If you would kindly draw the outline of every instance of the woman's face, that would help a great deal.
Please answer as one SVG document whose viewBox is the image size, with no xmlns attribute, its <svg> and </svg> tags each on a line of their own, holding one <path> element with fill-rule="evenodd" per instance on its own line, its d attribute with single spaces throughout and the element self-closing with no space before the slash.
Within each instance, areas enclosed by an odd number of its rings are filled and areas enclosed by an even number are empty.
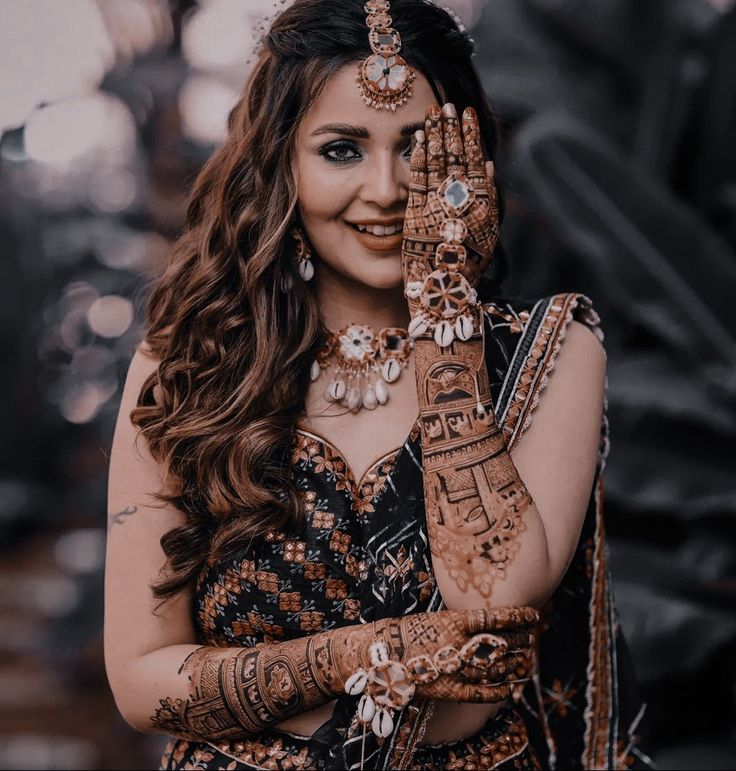
<svg viewBox="0 0 736 771">
<path fill-rule="evenodd" d="M 410 146 L 414 131 L 423 127 L 426 110 L 436 99 L 427 79 L 417 71 L 412 98 L 395 112 L 374 109 L 365 104 L 355 81 L 357 64 L 349 64 L 340 69 L 327 83 L 321 94 L 302 121 L 297 134 L 295 169 L 300 216 L 307 236 L 316 254 L 315 266 L 318 272 L 328 270 L 339 276 L 375 289 L 392 289 L 402 284 L 401 237 L 408 192 Z"/>
</svg>

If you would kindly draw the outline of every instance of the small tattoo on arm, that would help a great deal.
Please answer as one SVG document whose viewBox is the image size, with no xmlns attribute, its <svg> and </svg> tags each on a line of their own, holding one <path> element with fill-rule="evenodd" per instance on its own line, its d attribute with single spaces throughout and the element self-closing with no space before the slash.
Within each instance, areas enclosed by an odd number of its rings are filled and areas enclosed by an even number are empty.
<svg viewBox="0 0 736 771">
<path fill-rule="evenodd" d="M 110 526 L 117 524 L 123 524 L 126 518 L 137 512 L 137 506 L 127 506 L 126 508 L 120 511 L 111 513 L 109 515 L 108 522 Z"/>
</svg>

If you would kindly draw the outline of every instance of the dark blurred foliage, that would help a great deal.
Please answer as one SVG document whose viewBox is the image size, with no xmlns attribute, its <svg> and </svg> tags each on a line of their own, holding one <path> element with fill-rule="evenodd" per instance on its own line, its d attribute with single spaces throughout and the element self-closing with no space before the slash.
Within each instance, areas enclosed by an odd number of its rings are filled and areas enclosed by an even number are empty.
<svg viewBox="0 0 736 771">
<path fill-rule="evenodd" d="M 662 767 L 733 767 L 736 672 L 736 487 L 733 470 L 736 457 L 736 135 L 736 15 L 695 0 L 495 0 L 489 3 L 475 33 L 484 80 L 505 128 L 507 143 L 498 164 L 508 198 L 504 240 L 514 264 L 516 290 L 530 297 L 572 289 L 590 294 L 602 318 L 609 361 L 609 410 L 613 441 L 606 471 L 607 517 L 618 606 L 649 705 L 649 720 Z M 686 741 L 712 745 L 698 760 L 677 761 L 670 748 Z"/>
<path fill-rule="evenodd" d="M 629 637 L 647 701 L 655 756 L 663 768 L 730 768 L 736 766 L 734 726 L 736 682 L 736 486 L 732 482 L 736 435 L 736 380 L 733 301 L 736 276 L 736 13 L 702 0 L 489 0 L 474 31 L 484 80 L 503 123 L 506 144 L 497 164 L 508 204 L 503 236 L 514 267 L 507 293 L 534 296 L 572 289 L 590 294 L 603 320 L 609 361 L 609 410 L 613 442 L 606 471 L 608 527 L 621 623 Z M 163 741 L 134 733 L 117 714 L 104 674 L 101 631 L 107 459 L 125 370 L 141 330 L 146 281 L 155 273 L 181 223 L 186 190 L 213 148 L 184 132 L 180 95 L 192 73 L 180 51 L 181 29 L 193 2 L 171 2 L 171 34 L 163 43 L 110 70 L 100 88 L 123 102 L 135 120 L 135 149 L 124 170 L 138 192 L 123 205 L 116 205 L 116 189 L 83 196 L 66 181 L 54 188 L 25 154 L 23 128 L 5 131 L 0 142 L 0 340 L 3 434 L 0 443 L 0 588 L 0 768 L 153 768 Z M 83 169 L 84 179 L 110 175 L 101 162 Z"/>
</svg>

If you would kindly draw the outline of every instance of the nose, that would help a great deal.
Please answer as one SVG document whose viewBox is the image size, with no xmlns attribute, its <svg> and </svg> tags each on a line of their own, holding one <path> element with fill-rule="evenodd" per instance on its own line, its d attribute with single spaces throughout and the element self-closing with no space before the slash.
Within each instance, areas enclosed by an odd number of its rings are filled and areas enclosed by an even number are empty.
<svg viewBox="0 0 736 771">
<path fill-rule="evenodd" d="M 408 195 L 408 170 L 404 168 L 406 166 L 396 154 L 387 149 L 373 155 L 365 165 L 366 169 L 366 176 L 362 189 L 362 198 L 365 202 L 374 204 L 383 209 L 390 209 L 406 202 Z"/>
</svg>

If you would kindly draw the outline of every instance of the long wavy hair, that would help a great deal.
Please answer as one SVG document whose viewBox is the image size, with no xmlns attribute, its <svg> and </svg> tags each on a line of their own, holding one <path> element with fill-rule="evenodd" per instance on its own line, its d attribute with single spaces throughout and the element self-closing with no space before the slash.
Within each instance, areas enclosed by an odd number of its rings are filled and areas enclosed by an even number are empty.
<svg viewBox="0 0 736 771">
<path fill-rule="evenodd" d="M 296 272 L 291 231 L 297 216 L 296 186 L 291 171 L 299 123 L 328 80 L 344 65 L 362 60 L 370 53 L 363 0 L 298 0 L 274 20 L 241 97 L 229 116 L 227 139 L 200 172 L 191 191 L 183 232 L 173 249 L 169 263 L 150 294 L 145 341 L 158 361 L 157 370 L 145 381 L 131 418 L 147 441 L 153 457 L 167 469 L 163 489 L 156 494 L 163 505 L 173 505 L 185 515 L 186 523 L 169 531 L 160 539 L 168 564 L 153 587 L 154 595 L 163 600 L 193 585 L 205 564 L 235 555 L 268 528 L 283 529 L 299 522 L 304 512 L 289 469 L 294 429 L 304 409 L 310 365 L 325 336 L 316 301 Z M 427 0 L 394 0 L 390 12 L 403 41 L 402 55 L 428 79 L 439 102 L 450 101 L 462 108 L 471 104 L 478 112 L 486 151 L 492 154 L 497 140 L 496 124 L 471 58 L 474 45 L 450 14 Z"/>
</svg>

